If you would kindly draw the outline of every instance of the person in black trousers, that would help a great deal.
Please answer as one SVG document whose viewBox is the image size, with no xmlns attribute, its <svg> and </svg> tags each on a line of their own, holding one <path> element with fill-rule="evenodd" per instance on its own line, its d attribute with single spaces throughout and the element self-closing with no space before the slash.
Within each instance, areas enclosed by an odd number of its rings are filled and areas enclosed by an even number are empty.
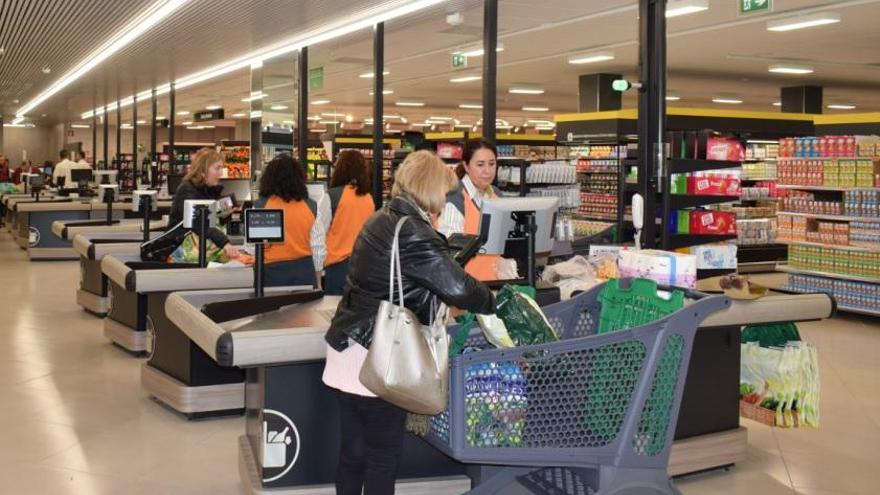
<svg viewBox="0 0 880 495">
<path fill-rule="evenodd" d="M 447 240 L 435 230 L 436 219 L 446 202 L 446 195 L 457 181 L 443 162 L 432 152 L 420 151 L 410 154 L 396 173 L 391 200 L 368 220 L 355 241 L 343 295 L 325 338 L 328 345 L 323 381 L 338 392 L 341 418 L 341 442 L 336 484 L 337 495 L 393 495 L 407 412 L 377 397 L 359 382 L 358 376 L 372 341 L 372 331 L 380 302 L 388 298 L 391 249 L 396 225 L 401 217 L 408 217 L 401 230 L 399 243 L 404 294 L 403 306 L 414 312 L 423 324 L 429 324 L 437 299 L 450 306 L 485 314 L 494 312 L 494 298 L 488 287 L 467 274 L 450 256 Z"/>
</svg>

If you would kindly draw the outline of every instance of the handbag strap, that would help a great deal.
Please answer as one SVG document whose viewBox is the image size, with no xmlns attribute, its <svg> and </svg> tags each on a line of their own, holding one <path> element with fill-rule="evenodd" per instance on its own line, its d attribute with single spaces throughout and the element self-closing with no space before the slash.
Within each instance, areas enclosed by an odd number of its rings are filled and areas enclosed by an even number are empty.
<svg viewBox="0 0 880 495">
<path fill-rule="evenodd" d="M 404 304 L 403 292 L 402 273 L 399 250 L 399 235 L 404 223 L 407 221 L 408 217 L 403 215 L 396 224 L 391 250 L 391 258 L 389 272 L 389 292 L 388 301 L 393 304 L 393 292 L 395 277 L 395 268 L 397 273 L 398 290 L 399 294 L 399 304 L 402 308 Z"/>
</svg>

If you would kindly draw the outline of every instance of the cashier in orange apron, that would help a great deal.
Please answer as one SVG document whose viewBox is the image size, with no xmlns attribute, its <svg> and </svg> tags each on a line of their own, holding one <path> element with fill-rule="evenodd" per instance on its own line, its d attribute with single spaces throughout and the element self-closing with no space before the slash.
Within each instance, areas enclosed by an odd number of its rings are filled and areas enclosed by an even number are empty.
<svg viewBox="0 0 880 495">
<path fill-rule="evenodd" d="M 482 204 L 483 200 L 497 198 L 501 193 L 492 184 L 495 179 L 497 168 L 495 146 L 487 141 L 480 140 L 467 143 L 463 156 L 463 161 L 456 170 L 460 180 L 460 187 L 447 195 L 447 204 L 440 217 L 438 230 L 446 236 L 457 233 L 479 235 Z M 483 281 L 497 280 L 497 266 L 501 256 L 493 255 L 479 254 L 465 266 L 465 271 L 476 279 Z"/>
<path fill-rule="evenodd" d="M 327 255 L 324 265 L 325 274 L 324 290 L 327 295 L 342 295 L 348 271 L 349 261 L 355 241 L 363 226 L 376 210 L 371 193 L 370 170 L 362 154 L 354 149 L 340 152 L 334 165 L 328 193 L 332 215 L 328 226 L 326 239 Z"/>
</svg>

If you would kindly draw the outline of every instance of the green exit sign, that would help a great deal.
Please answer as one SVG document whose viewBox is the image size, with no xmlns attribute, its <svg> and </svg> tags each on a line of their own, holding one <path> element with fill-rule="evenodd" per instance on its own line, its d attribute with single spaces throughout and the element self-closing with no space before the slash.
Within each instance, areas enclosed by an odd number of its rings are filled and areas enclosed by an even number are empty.
<svg viewBox="0 0 880 495">
<path fill-rule="evenodd" d="M 452 56 L 452 68 L 456 69 L 463 68 L 467 68 L 467 56 L 461 53 L 453 53 Z"/>
<path fill-rule="evenodd" d="M 324 85 L 324 71 L 322 66 L 318 66 L 309 70 L 309 90 L 319 90 L 323 89 Z"/>
<path fill-rule="evenodd" d="M 768 12 L 772 11 L 772 0 L 739 0 L 739 10 L 740 14 L 748 14 L 762 12 Z"/>
</svg>

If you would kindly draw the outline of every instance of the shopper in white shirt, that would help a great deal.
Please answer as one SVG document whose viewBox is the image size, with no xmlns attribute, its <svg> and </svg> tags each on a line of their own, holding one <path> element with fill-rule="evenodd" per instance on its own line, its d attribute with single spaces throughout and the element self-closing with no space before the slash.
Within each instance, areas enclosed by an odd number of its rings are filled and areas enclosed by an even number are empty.
<svg viewBox="0 0 880 495">
<path fill-rule="evenodd" d="M 82 167 L 84 166 L 89 168 L 90 169 L 92 168 L 88 161 L 87 162 L 86 154 L 83 150 L 79 152 L 80 157 L 79 161 L 77 163 L 78 166 Z"/>
<path fill-rule="evenodd" d="M 70 153 L 68 150 L 62 150 L 58 153 L 61 160 L 54 167 L 52 175 L 53 183 L 57 186 L 61 177 L 65 178 L 64 189 L 74 189 L 77 185 L 72 183 L 72 180 L 70 172 L 72 170 L 91 169 L 91 167 L 85 160 L 84 154 L 80 163 L 74 162 L 69 159 Z"/>
</svg>

